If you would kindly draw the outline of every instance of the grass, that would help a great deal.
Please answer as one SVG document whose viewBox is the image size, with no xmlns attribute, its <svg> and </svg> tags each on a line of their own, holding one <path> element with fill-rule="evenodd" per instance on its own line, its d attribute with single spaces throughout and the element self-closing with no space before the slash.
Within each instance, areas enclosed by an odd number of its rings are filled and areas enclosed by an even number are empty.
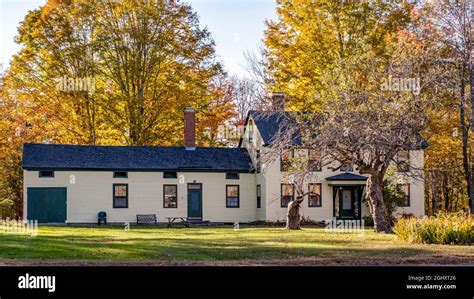
<svg viewBox="0 0 474 299">
<path fill-rule="evenodd" d="M 367 229 L 362 237 L 356 233 L 325 233 L 324 228 L 308 228 L 298 231 L 288 231 L 283 228 L 242 227 L 236 232 L 232 227 L 184 228 L 132 227 L 127 231 L 120 227 L 64 227 L 40 226 L 36 237 L 11 233 L 0 232 L 0 263 L 13 264 L 28 260 L 69 260 L 106 261 L 110 263 L 127 261 L 131 262 L 144 261 L 162 263 L 176 263 L 202 262 L 203 264 L 236 263 L 250 264 L 255 263 L 291 263 L 299 261 L 316 264 L 323 263 L 351 264 L 376 262 L 389 263 L 404 261 L 410 263 L 441 261 L 448 259 L 447 263 L 462 263 L 474 264 L 474 249 L 470 246 L 456 246 L 417 244 L 410 244 L 397 240 L 393 234 L 377 234 Z"/>
</svg>

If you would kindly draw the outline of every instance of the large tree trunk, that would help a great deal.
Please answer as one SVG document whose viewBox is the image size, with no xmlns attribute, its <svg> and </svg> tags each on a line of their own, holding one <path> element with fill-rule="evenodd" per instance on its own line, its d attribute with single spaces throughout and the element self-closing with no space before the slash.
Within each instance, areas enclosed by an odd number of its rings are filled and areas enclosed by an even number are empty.
<svg viewBox="0 0 474 299">
<path fill-rule="evenodd" d="M 299 211 L 300 211 L 300 206 L 304 198 L 304 196 L 298 196 L 296 200 L 289 203 L 287 210 L 286 229 L 293 230 L 297 230 L 301 228 L 300 226 L 301 218 Z"/>
<path fill-rule="evenodd" d="M 383 182 L 383 174 L 375 174 L 377 175 L 370 174 L 367 183 L 367 197 L 370 203 L 369 207 L 370 207 L 374 223 L 374 228 L 376 232 L 383 232 L 388 233 L 392 232 L 390 221 L 390 217 L 388 216 L 387 211 L 385 204 L 383 200 L 382 190 Z"/>
</svg>

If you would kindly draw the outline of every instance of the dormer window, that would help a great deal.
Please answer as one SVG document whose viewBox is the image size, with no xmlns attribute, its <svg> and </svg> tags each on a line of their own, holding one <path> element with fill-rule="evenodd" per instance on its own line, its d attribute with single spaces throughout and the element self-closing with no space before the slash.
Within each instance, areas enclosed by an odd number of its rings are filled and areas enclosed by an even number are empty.
<svg viewBox="0 0 474 299">
<path fill-rule="evenodd" d="M 248 137 L 249 139 L 249 143 L 253 142 L 254 130 L 254 124 L 252 119 L 249 119 L 248 124 L 248 132 L 249 136 Z"/>
</svg>

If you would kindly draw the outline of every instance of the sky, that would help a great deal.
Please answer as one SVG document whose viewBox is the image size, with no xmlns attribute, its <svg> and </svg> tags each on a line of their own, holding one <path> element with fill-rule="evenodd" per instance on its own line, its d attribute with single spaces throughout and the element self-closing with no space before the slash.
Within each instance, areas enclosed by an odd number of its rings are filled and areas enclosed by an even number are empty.
<svg viewBox="0 0 474 299">
<path fill-rule="evenodd" d="M 247 74 L 246 62 L 244 55 L 244 51 L 257 51 L 262 42 L 266 19 L 276 19 L 275 0 L 184 0 L 192 5 L 194 9 L 199 15 L 201 26 L 209 29 L 216 44 L 217 55 L 224 65 L 227 73 L 243 76 Z M 11 58 L 20 48 L 13 40 L 17 32 L 17 28 L 29 10 L 32 10 L 44 4 L 46 0 L 0 0 L 0 61 L 3 65 L 3 70 L 7 67 Z"/>
</svg>

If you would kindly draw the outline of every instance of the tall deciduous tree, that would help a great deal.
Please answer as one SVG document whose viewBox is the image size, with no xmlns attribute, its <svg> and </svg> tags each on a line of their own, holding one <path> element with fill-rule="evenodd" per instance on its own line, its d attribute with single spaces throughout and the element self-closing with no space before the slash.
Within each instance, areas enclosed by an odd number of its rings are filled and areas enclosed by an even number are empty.
<svg viewBox="0 0 474 299">
<path fill-rule="evenodd" d="M 101 75 L 112 84 L 115 92 L 110 94 L 112 101 L 106 108 L 107 114 L 118 128 L 128 128 L 124 135 L 128 144 L 148 144 L 182 135 L 178 130 L 163 130 L 160 126 L 162 119 L 181 119 L 182 109 L 186 106 L 204 106 L 214 98 L 215 94 L 210 94 L 208 87 L 212 84 L 212 79 L 221 72 L 220 65 L 215 61 L 214 44 L 207 30 L 200 29 L 197 16 L 188 4 L 183 4 L 177 1 L 142 1 L 106 1 L 104 9 L 100 13 L 97 34 L 98 45 L 101 65 Z"/>
<path fill-rule="evenodd" d="M 15 74 L 12 89 L 29 95 L 30 101 L 46 110 L 50 120 L 57 129 L 57 141 L 94 144 L 117 143 L 136 145 L 159 144 L 175 144 L 181 142 L 182 110 L 187 106 L 204 107 L 219 95 L 213 79 L 223 73 L 214 53 L 214 44 L 208 31 L 200 28 L 197 16 L 192 10 L 190 5 L 174 1 L 150 0 L 103 1 L 99 0 L 50 1 L 42 8 L 29 13 L 20 27 L 17 41 L 25 47 L 13 60 L 10 71 Z M 91 84 L 82 89 L 68 83 L 83 79 Z M 61 79 L 67 82 L 63 88 Z"/>
<path fill-rule="evenodd" d="M 449 64 L 451 68 L 451 75 L 452 85 L 456 87 L 453 93 L 458 99 L 459 124 L 462 142 L 462 158 L 464 177 L 467 184 L 467 193 L 469 197 L 469 206 L 472 214 L 474 211 L 474 190 L 472 156 L 470 153 L 470 127 L 474 121 L 469 117 L 474 115 L 474 81 L 472 56 L 473 52 L 472 27 L 472 1 L 466 0 L 448 0 L 446 1 L 434 1 L 430 10 L 432 14 L 432 21 L 438 30 L 441 44 L 444 49 L 446 55 L 440 57 L 439 63 Z"/>
<path fill-rule="evenodd" d="M 212 130 L 233 114 L 233 104 L 220 80 L 226 76 L 215 56 L 214 43 L 208 31 L 200 27 L 198 18 L 189 4 L 177 1 L 157 0 L 132 0 L 114 1 L 92 0 L 49 0 L 44 6 L 28 13 L 18 30 L 16 41 L 22 46 L 20 51 L 14 56 L 5 77 L 0 107 L 0 205 L 8 207 L 9 213 L 21 218 L 22 196 L 22 182 L 21 159 L 22 143 L 30 142 L 125 145 L 182 145 L 183 109 L 191 105 L 197 109 L 197 140 L 199 144 L 212 144 L 205 132 Z"/>
<path fill-rule="evenodd" d="M 383 57 L 387 55 L 387 47 L 394 40 L 394 32 L 406 26 L 410 18 L 410 13 L 414 6 L 406 1 L 341 1 L 319 0 L 314 1 L 302 0 L 282 0 L 277 4 L 278 21 L 268 21 L 265 37 L 265 51 L 267 60 L 268 70 L 273 80 L 271 88 L 275 91 L 284 91 L 291 100 L 289 107 L 295 109 L 318 109 L 324 102 L 332 97 L 328 92 L 328 86 L 324 78 L 325 74 L 335 67 L 344 67 L 345 61 L 370 53 L 375 56 Z M 358 72 L 363 72 L 363 65 L 361 65 Z"/>
<path fill-rule="evenodd" d="M 274 79 L 273 89 L 287 92 L 290 96 L 289 109 L 304 111 L 324 111 L 322 119 L 304 117 L 295 127 L 306 136 L 313 136 L 314 132 L 318 133 L 316 139 L 310 138 L 305 146 L 321 149 L 323 155 L 342 163 L 349 162 L 358 165 L 360 173 L 369 175 L 367 193 L 376 231 L 390 232 L 390 222 L 382 197 L 383 178 L 389 165 L 400 150 L 415 148 L 424 124 L 425 115 L 419 98 L 412 93 L 386 93 L 381 87 L 382 81 L 391 75 L 406 78 L 417 77 L 421 67 L 411 59 L 409 53 L 403 53 L 395 47 L 402 31 L 408 32 L 416 5 L 407 1 L 316 1 L 288 0 L 279 2 L 278 9 L 279 21 L 269 22 L 265 40 L 269 71 Z M 288 139 L 295 135 L 288 129 Z M 398 55 L 403 55 L 404 60 L 397 61 Z"/>
</svg>

